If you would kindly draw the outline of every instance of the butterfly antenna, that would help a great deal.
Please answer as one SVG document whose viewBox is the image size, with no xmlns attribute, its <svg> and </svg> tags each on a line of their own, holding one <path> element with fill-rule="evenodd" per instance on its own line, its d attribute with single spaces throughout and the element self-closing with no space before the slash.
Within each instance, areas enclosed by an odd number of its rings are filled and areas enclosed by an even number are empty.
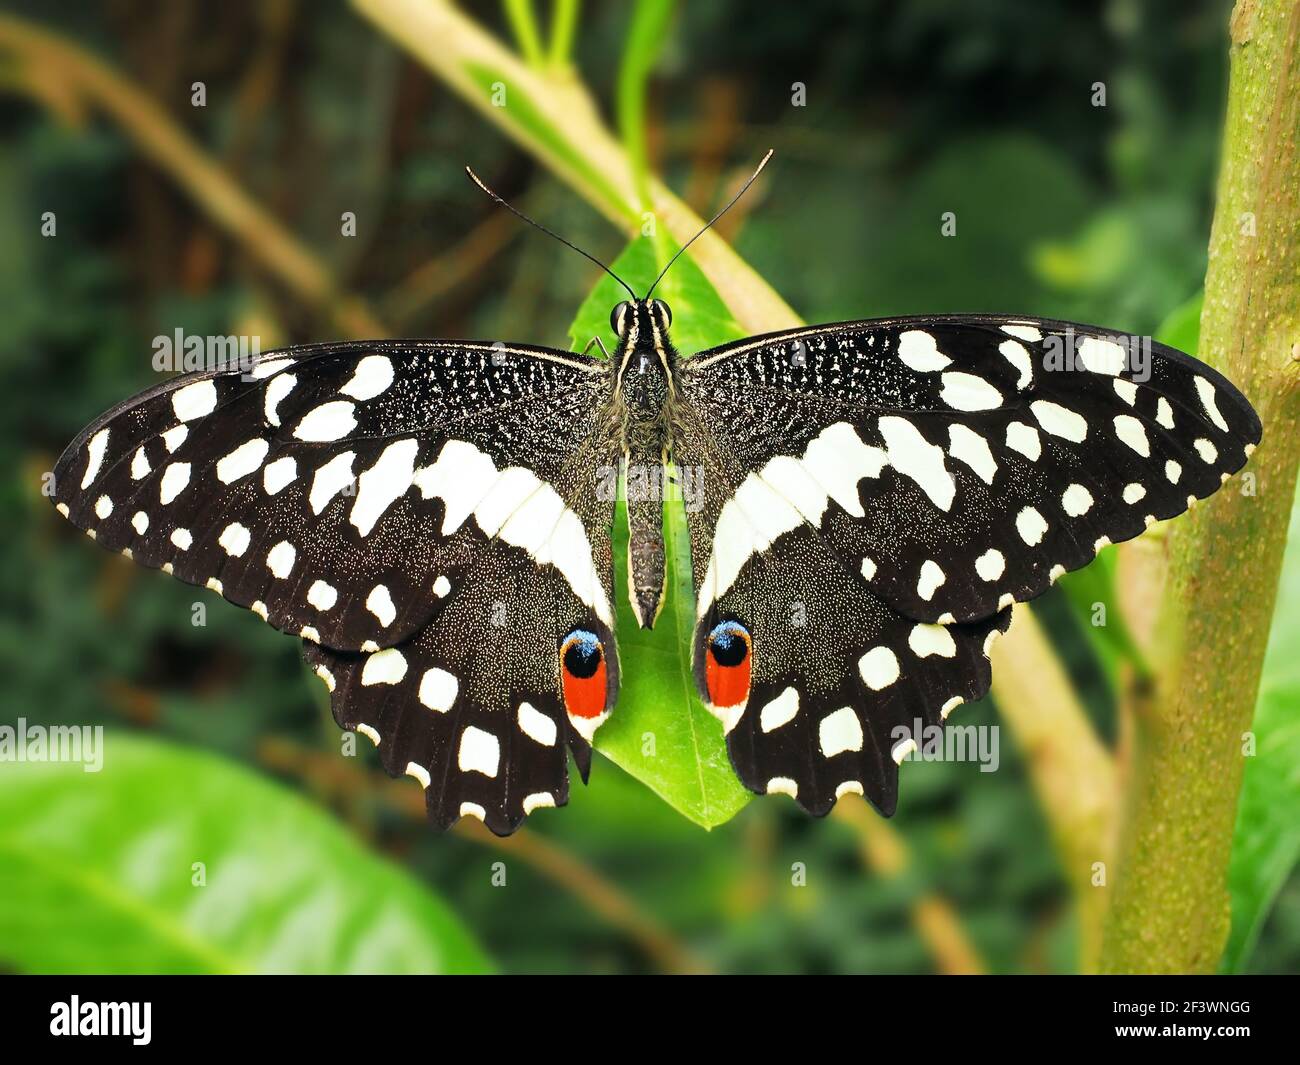
<svg viewBox="0 0 1300 1065">
<path fill-rule="evenodd" d="M 644 298 L 649 299 L 655 288 L 678 258 L 705 232 L 713 226 L 743 195 L 757 178 L 774 154 L 774 150 L 769 149 L 753 173 L 730 201 L 684 245 L 676 252 L 658 276 Z"/>
<path fill-rule="evenodd" d="M 492 199 L 522 220 L 540 230 L 581 255 L 599 267 L 615 280 L 636 300 L 636 294 L 626 282 L 616 274 L 604 263 L 547 227 L 527 216 L 513 206 L 486 185 L 474 172 L 470 167 L 466 166 L 466 172 L 473 182 Z"/>
</svg>

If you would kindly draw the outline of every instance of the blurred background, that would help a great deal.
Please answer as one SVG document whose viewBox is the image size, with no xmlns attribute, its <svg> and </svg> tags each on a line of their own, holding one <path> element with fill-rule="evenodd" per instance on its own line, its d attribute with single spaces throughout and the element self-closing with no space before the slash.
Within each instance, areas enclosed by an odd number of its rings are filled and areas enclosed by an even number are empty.
<svg viewBox="0 0 1300 1065">
<path fill-rule="evenodd" d="M 521 208 L 608 261 L 628 238 L 346 3 L 5 2 L 0 29 L 0 506 L 7 535 L 0 557 L 0 722 L 103 724 L 109 747 L 104 774 L 0 766 L 0 965 L 17 971 L 493 968 L 505 971 L 1072 972 L 1080 965 L 1076 908 L 1020 748 L 1004 728 L 998 772 L 948 762 L 904 765 L 899 813 L 887 826 L 864 807 L 813 822 L 782 799 L 757 800 L 708 833 L 601 756 L 565 811 L 544 811 L 508 842 L 468 829 L 439 837 L 424 822 L 417 786 L 385 779 L 367 744 L 345 758 L 322 691 L 290 641 L 227 603 L 95 549 L 40 496 L 41 475 L 91 417 L 155 381 L 152 341 L 159 334 L 259 334 L 264 348 L 376 330 L 399 336 L 502 337 L 568 348 L 574 315 L 597 279 L 592 266 L 499 211 L 463 177 L 467 162 Z M 665 25 L 648 83 L 646 138 L 651 169 L 699 213 L 717 207 L 769 146 L 777 151 L 766 177 L 719 228 L 740 253 L 809 322 L 937 311 L 1003 311 L 1064 318 L 1195 342 L 1227 71 L 1227 2 L 1185 1 L 767 4 L 680 3 Z M 1296 819 L 1260 830 L 1245 806 L 1233 873 L 1234 930 L 1225 969 L 1300 972 L 1300 886 Z M 1054 588 L 1035 608 L 1098 735 L 1115 740 L 1117 634 L 1089 623 L 1106 562 L 1087 584 Z M 281 226 L 291 245 L 279 270 L 195 202 L 207 172 L 159 164 L 175 134 Z M 611 120 L 633 5 L 591 0 L 574 9 L 571 64 Z M 1292 734 L 1299 733 L 1295 611 L 1280 613 L 1266 684 Z M 89 108 L 64 69 L 86 59 L 124 111 Z M 513 48 L 519 42 L 509 3 L 461 4 L 461 10 Z M 1295 807 L 1295 739 L 1288 740 L 1281 777 L 1257 785 L 1270 806 Z M 991 700 L 960 710 L 962 724 L 997 724 L 998 707 Z M 939 233 L 942 211 L 956 213 L 956 239 Z M 356 236 L 340 233 L 343 210 L 357 213 Z M 46 34 L 31 64 L 31 29 Z"/>
</svg>

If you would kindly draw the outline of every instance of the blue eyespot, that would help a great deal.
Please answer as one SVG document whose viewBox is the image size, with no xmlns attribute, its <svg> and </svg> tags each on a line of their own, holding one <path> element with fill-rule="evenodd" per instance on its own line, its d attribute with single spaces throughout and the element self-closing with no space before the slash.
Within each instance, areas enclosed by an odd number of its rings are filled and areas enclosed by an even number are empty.
<svg viewBox="0 0 1300 1065">
<path fill-rule="evenodd" d="M 711 630 L 708 639 L 709 652 L 718 665 L 725 667 L 735 667 L 744 662 L 749 653 L 750 635 L 745 627 L 734 621 L 726 621 L 720 623 Z"/>
<path fill-rule="evenodd" d="M 573 677 L 580 679 L 586 679 L 594 676 L 601 663 L 602 657 L 601 641 L 595 634 L 585 630 L 578 629 L 570 633 L 562 643 L 562 659 L 565 670 Z"/>
</svg>

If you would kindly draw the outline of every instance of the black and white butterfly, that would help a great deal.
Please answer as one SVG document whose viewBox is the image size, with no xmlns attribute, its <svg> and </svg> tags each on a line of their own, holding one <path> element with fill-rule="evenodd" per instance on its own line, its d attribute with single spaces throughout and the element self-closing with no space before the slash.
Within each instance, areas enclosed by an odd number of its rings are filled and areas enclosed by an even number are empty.
<svg viewBox="0 0 1300 1065">
<path fill-rule="evenodd" d="M 990 688 L 989 644 L 1009 626 L 1012 605 L 1042 594 L 1060 575 L 1209 495 L 1246 462 L 1262 431 L 1252 407 L 1223 376 L 1179 351 L 1090 326 L 990 315 L 925 316 L 816 326 L 759 336 L 680 359 L 670 340 L 671 312 L 662 300 L 633 298 L 613 309 L 617 348 L 609 360 L 529 345 L 404 340 L 313 345 L 265 354 L 252 372 L 201 372 L 172 379 L 110 410 L 79 434 L 55 466 L 58 510 L 105 547 L 210 589 L 303 640 L 304 656 L 330 689 L 335 720 L 375 741 L 387 772 L 419 780 L 431 818 L 443 827 L 472 814 L 500 835 L 514 831 L 532 810 L 568 801 L 568 750 L 586 780 L 594 733 L 614 710 L 619 684 L 611 540 L 615 503 L 607 489 L 609 469 L 695 469 L 700 501 L 687 509 L 697 610 L 693 663 L 700 695 L 723 723 L 734 768 L 751 791 L 785 793 L 819 816 L 850 791 L 893 813 L 903 746 L 891 738 L 919 717 L 929 726 Z M 628 594 L 639 623 L 652 626 L 666 591 L 661 500 L 652 493 L 628 500 Z"/>
</svg>

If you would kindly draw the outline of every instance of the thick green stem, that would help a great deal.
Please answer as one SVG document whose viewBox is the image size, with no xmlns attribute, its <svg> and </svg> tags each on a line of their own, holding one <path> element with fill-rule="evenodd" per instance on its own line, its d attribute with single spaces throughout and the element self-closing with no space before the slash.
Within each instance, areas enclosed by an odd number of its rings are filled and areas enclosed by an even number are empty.
<svg viewBox="0 0 1300 1065">
<path fill-rule="evenodd" d="M 1155 628 L 1157 684 L 1147 697 L 1133 702 L 1131 769 L 1101 968 L 1113 972 L 1207 972 L 1215 969 L 1228 933 L 1229 909 L 1225 882 L 1243 765 L 1243 736 L 1251 725 L 1296 481 L 1300 414 L 1300 150 L 1300 0 L 1239 0 L 1231 22 L 1231 80 L 1199 353 L 1237 383 L 1256 406 L 1264 425 L 1263 442 L 1243 476 L 1170 530 L 1161 612 Z"/>
</svg>

